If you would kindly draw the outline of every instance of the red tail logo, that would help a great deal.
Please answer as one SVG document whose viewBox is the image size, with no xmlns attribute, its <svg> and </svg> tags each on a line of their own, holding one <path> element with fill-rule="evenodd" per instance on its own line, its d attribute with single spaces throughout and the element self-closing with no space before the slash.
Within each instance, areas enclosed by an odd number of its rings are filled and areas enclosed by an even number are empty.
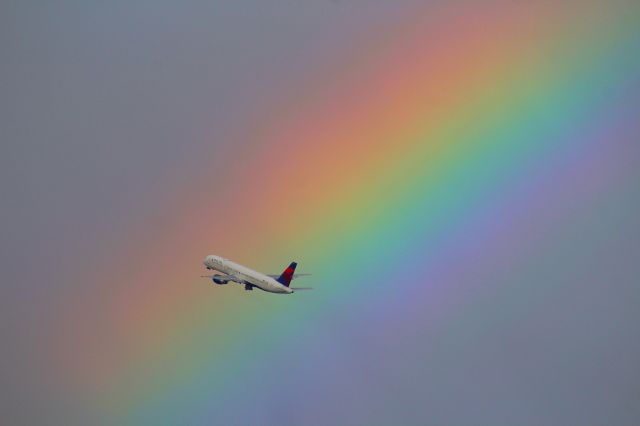
<svg viewBox="0 0 640 426">
<path fill-rule="evenodd" d="M 296 262 L 292 262 L 283 272 L 277 280 L 279 282 L 284 285 L 284 286 L 289 287 L 290 283 L 293 278 L 297 264 Z"/>
</svg>

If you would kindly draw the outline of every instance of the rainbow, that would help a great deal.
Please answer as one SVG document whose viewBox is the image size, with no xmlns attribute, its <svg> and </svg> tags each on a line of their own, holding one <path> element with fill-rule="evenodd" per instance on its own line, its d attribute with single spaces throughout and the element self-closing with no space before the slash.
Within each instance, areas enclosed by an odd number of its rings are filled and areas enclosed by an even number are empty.
<svg viewBox="0 0 640 426">
<path fill-rule="evenodd" d="M 420 345 L 422 333 L 439 333 L 473 301 L 500 291 L 541 247 L 553 245 L 555 239 L 544 230 L 556 229 L 586 207 L 596 205 L 614 182 L 626 181 L 630 168 L 596 160 L 605 157 L 607 136 L 615 128 L 623 135 L 634 119 L 624 109 L 630 102 L 629 88 L 638 83 L 639 11 L 596 4 L 578 9 L 550 4 L 511 5 L 448 6 L 434 14 L 423 5 L 408 13 L 404 26 L 392 34 L 374 35 L 366 44 L 341 55 L 279 99 L 263 123 L 254 123 L 251 147 L 240 170 L 199 172 L 197 182 L 169 182 L 173 194 L 165 200 L 161 214 L 151 215 L 143 227 L 137 220 L 126 235 L 112 236 L 112 244 L 124 247 L 102 264 L 104 278 L 89 278 L 89 269 L 78 275 L 93 281 L 92 289 L 78 295 L 54 338 L 55 358 L 65 392 L 84 402 L 101 418 L 113 424 L 186 424 L 199 423 L 232 424 L 233 412 L 252 425 L 278 405 L 282 391 L 298 402 L 290 387 L 312 398 L 328 398 L 328 406 L 339 407 L 326 390 L 332 385 L 344 392 L 366 393 L 373 402 L 397 411 L 384 392 L 371 390 L 358 366 L 363 346 L 385 360 L 398 359 L 398 378 L 419 361 L 374 344 L 381 340 L 395 346 Z M 202 257 L 215 252 L 259 270 L 277 272 L 296 259 L 317 291 L 285 297 L 212 287 L 199 279 Z M 380 386 L 418 389 L 380 377 Z M 211 182 L 215 197 L 202 197 L 202 182 Z M 377 335 L 350 336 L 357 329 L 377 330 Z M 554 182 L 579 181 L 573 192 Z M 219 147 L 212 142 L 210 156 L 218 155 Z M 226 186 L 214 187 L 222 175 Z M 353 424 L 365 417 L 347 417 Z"/>
</svg>

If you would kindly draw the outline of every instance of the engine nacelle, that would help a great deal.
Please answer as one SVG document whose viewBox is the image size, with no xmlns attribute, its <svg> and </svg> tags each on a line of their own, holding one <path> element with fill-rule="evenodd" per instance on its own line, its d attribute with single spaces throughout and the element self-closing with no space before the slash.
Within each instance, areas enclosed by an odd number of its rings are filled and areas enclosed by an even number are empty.
<svg viewBox="0 0 640 426">
<path fill-rule="evenodd" d="M 228 280 L 224 279 L 222 275 L 215 275 L 212 277 L 212 281 L 216 284 L 220 285 L 224 285 L 228 283 Z"/>
</svg>

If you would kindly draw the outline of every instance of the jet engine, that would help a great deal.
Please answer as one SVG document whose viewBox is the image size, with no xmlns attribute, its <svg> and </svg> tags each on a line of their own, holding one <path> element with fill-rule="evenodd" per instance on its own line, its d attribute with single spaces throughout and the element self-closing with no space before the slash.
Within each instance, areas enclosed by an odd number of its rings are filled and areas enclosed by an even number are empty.
<svg viewBox="0 0 640 426">
<path fill-rule="evenodd" d="M 212 277 L 212 281 L 216 284 L 220 285 L 224 285 L 228 283 L 228 280 L 223 278 L 225 276 L 221 275 L 215 275 Z"/>
</svg>

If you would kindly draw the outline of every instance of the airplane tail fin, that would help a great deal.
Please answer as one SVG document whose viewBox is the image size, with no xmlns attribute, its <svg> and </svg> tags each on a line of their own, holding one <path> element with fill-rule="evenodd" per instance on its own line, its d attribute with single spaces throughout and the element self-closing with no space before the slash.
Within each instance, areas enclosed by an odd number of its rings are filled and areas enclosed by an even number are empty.
<svg viewBox="0 0 640 426">
<path fill-rule="evenodd" d="M 292 262 L 282 273 L 277 279 L 278 282 L 282 284 L 286 287 L 289 287 L 290 283 L 293 278 L 295 270 L 297 266 L 297 262 Z"/>
</svg>

